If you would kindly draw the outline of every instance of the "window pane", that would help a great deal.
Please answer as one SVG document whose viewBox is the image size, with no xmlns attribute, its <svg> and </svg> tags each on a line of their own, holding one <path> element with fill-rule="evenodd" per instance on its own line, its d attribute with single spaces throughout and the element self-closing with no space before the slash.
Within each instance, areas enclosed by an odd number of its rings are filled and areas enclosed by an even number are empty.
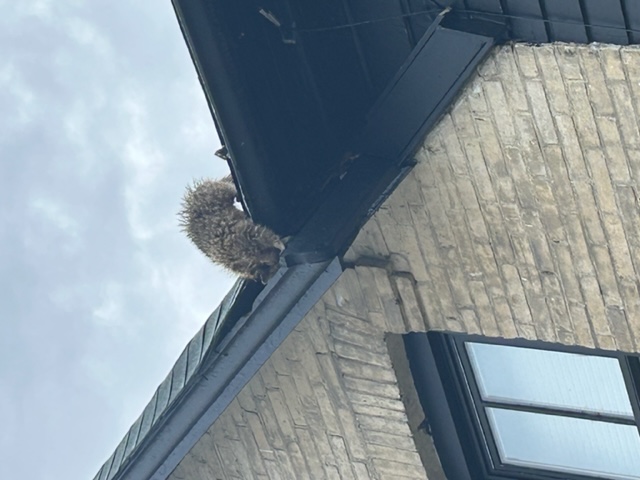
<svg viewBox="0 0 640 480">
<path fill-rule="evenodd" d="M 487 413 L 502 462 L 507 464 L 594 476 L 603 476 L 614 479 L 640 479 L 640 436 L 636 426 L 624 425 L 573 418 L 510 410 L 488 408 Z"/>
<path fill-rule="evenodd" d="M 486 400 L 504 403 L 556 408 L 612 415 L 633 419 L 633 412 L 618 360 L 613 358 L 490 344 L 476 343 L 465 343 L 482 397 Z"/>
</svg>

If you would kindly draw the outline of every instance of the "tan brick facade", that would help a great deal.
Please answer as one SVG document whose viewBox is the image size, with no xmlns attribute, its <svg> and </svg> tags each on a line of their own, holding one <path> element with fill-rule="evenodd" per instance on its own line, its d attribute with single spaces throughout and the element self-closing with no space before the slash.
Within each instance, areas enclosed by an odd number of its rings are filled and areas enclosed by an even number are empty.
<svg viewBox="0 0 640 480">
<path fill-rule="evenodd" d="M 433 329 L 542 340 L 624 351 L 640 351 L 640 300 L 636 270 L 640 268 L 640 208 L 637 200 L 640 183 L 640 49 L 632 47 L 586 46 L 522 46 L 498 48 L 450 111 L 430 134 L 418 155 L 418 164 L 363 229 L 344 259 L 349 267 L 173 473 L 171 480 L 255 479 L 427 479 L 409 425 L 384 334 Z M 429 479 L 441 478 L 435 467 Z"/>
</svg>

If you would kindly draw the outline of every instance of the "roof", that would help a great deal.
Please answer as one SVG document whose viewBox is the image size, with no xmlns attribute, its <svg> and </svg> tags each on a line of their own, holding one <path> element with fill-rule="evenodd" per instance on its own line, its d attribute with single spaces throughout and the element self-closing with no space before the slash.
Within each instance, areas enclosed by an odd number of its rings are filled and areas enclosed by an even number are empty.
<svg viewBox="0 0 640 480">
<path fill-rule="evenodd" d="M 640 24 L 640 6 L 616 0 L 608 1 L 611 11 L 597 7 L 601 0 L 569 0 L 548 2 L 504 0 L 470 0 L 453 2 L 453 9 L 444 17 L 434 1 L 390 2 L 375 7 L 368 2 L 333 0 L 323 3 L 321 8 L 282 0 L 268 12 L 255 2 L 173 0 L 174 7 L 243 197 L 243 202 L 253 218 L 283 234 L 294 234 L 285 251 L 282 268 L 266 287 L 240 280 L 191 341 L 136 422 L 94 480 L 165 478 L 184 454 L 275 349 L 340 272 L 339 258 L 364 222 L 410 168 L 413 149 L 455 97 L 496 40 L 515 38 L 526 40 L 615 38 L 621 42 L 638 41 L 634 27 Z M 569 15 L 579 5 L 581 20 Z"/>
<path fill-rule="evenodd" d="M 293 235 L 307 222 L 315 207 L 329 195 L 327 187 L 342 171 L 349 152 L 353 151 L 352 139 L 365 126 L 369 112 L 400 67 L 444 7 L 452 7 L 443 24 L 453 29 L 486 34 L 489 27 L 506 32 L 501 40 L 532 42 L 554 41 L 636 43 L 640 34 L 640 6 L 636 0 L 395 0 L 374 3 L 360 0 L 327 0 L 320 4 L 279 0 L 267 3 L 251 0 L 241 2 L 172 0 L 210 106 L 230 155 L 246 208 L 257 221 L 267 224 L 282 235 Z"/>
</svg>

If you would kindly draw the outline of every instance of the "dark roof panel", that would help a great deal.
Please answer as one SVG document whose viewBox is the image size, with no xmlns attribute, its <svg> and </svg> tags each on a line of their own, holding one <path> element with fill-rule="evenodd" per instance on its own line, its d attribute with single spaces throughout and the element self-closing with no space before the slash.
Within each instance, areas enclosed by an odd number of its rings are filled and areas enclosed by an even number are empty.
<svg viewBox="0 0 640 480">
<path fill-rule="evenodd" d="M 617 1 L 589 0 L 582 0 L 582 5 L 585 22 L 590 33 L 591 38 L 598 42 L 620 44 L 628 44 L 629 40 L 626 28 L 625 16 L 623 12 L 621 3 Z"/>
<path fill-rule="evenodd" d="M 479 19 L 484 18 L 493 22 L 503 21 L 509 28 L 509 40 L 537 43 L 560 41 L 583 43 L 597 42 L 619 44 L 639 43 L 640 39 L 640 2 L 636 0 L 457 0 L 452 3 L 453 14 L 468 18 Z"/>
<path fill-rule="evenodd" d="M 537 1 L 525 0 L 508 0 L 505 4 L 505 13 L 511 17 L 511 23 L 514 34 L 514 40 L 525 39 L 537 43 L 547 42 L 549 38 L 547 32 L 546 23 L 546 19 L 543 13 L 541 4 Z"/>
<path fill-rule="evenodd" d="M 547 16 L 550 21 L 549 26 L 550 37 L 556 41 L 567 42 L 575 42 L 586 43 L 589 41 L 580 5 L 578 0 L 545 0 L 544 6 Z"/>
</svg>

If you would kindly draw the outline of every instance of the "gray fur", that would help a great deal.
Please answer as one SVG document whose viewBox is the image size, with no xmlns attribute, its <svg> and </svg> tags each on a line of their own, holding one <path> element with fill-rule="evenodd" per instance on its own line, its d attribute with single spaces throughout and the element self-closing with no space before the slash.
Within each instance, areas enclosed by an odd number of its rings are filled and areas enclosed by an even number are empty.
<svg viewBox="0 0 640 480">
<path fill-rule="evenodd" d="M 235 186 L 230 176 L 218 180 L 204 179 L 195 182 L 187 188 L 180 213 L 180 225 L 190 240 L 211 260 L 242 277 L 265 282 L 277 271 L 280 253 L 284 250 L 284 245 L 280 238 L 267 227 L 256 224 L 243 212 L 237 209 L 234 204 L 237 194 Z"/>
</svg>

